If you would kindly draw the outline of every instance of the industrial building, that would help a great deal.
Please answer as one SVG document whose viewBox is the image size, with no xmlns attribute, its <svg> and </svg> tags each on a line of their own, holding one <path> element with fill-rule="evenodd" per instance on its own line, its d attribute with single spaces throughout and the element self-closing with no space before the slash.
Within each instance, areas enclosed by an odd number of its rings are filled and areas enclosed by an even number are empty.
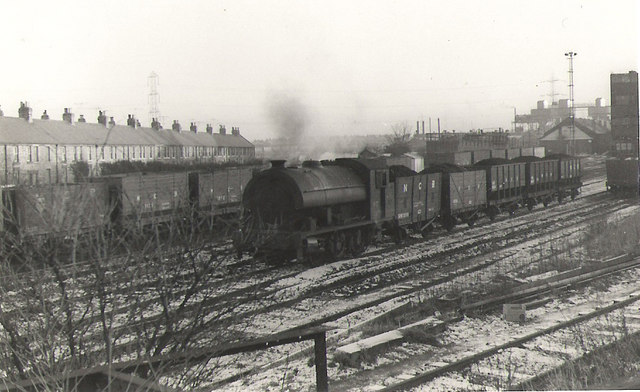
<svg viewBox="0 0 640 392">
<path fill-rule="evenodd" d="M 142 127 L 135 117 L 130 114 L 126 125 L 116 125 L 112 117 L 109 122 L 104 113 L 100 111 L 97 123 L 88 123 L 82 114 L 74 123 L 72 112 L 66 108 L 61 120 L 51 120 L 45 110 L 40 119 L 32 119 L 31 110 L 26 103 L 20 103 L 19 118 L 0 116 L 0 185 L 19 184 L 63 183 L 75 181 L 72 165 L 77 162 L 86 162 L 92 176 L 100 175 L 100 164 L 126 160 L 130 161 L 197 162 L 244 162 L 255 158 L 255 146 L 241 135 L 239 128 L 233 127 L 229 135 L 222 124 L 216 133 L 211 125 L 199 131 L 195 123 L 191 123 L 188 130 L 183 131 L 176 120 L 172 125 L 172 129 L 162 129 L 158 121 L 154 120 L 151 127 Z"/>
<path fill-rule="evenodd" d="M 548 154 L 554 154 L 558 153 L 565 154 L 602 154 L 609 150 L 611 143 L 611 132 L 594 120 L 580 119 L 576 118 L 572 128 L 571 118 L 568 117 L 546 132 L 539 140 L 539 145 L 545 147 Z"/>
</svg>

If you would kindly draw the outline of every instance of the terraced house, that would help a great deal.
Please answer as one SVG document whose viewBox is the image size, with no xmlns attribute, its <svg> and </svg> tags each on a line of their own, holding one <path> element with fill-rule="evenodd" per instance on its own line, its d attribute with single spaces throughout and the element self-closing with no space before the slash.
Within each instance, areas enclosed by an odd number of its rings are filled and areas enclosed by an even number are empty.
<svg viewBox="0 0 640 392">
<path fill-rule="evenodd" d="M 61 120 L 51 120 L 45 110 L 40 119 L 33 119 L 27 103 L 21 103 L 18 118 L 0 116 L 0 185 L 75 182 L 72 168 L 75 162 L 86 162 L 92 175 L 99 175 L 100 163 L 122 161 L 209 162 L 243 162 L 255 158 L 255 146 L 241 135 L 239 128 L 234 127 L 228 135 L 225 127 L 221 125 L 215 134 L 211 125 L 207 125 L 204 131 L 198 130 L 195 123 L 191 123 L 189 129 L 183 131 L 179 123 L 175 120 L 171 129 L 162 129 L 158 121 L 154 120 L 151 127 L 142 127 L 136 119 L 130 114 L 126 125 L 116 125 L 112 117 L 109 122 L 104 113 L 100 112 L 97 123 L 88 123 L 82 114 L 74 123 L 73 114 L 66 108 Z"/>
</svg>

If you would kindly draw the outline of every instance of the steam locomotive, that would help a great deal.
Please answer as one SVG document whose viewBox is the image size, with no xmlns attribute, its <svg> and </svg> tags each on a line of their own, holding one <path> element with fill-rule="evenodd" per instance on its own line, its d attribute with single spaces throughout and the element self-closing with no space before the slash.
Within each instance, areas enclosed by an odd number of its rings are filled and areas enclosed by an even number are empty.
<svg viewBox="0 0 640 392">
<path fill-rule="evenodd" d="M 464 167 L 448 164 L 435 165 L 419 173 L 403 167 L 387 165 L 384 159 L 338 159 L 331 161 L 306 161 L 299 167 L 285 167 L 285 161 L 273 161 L 270 168 L 254 175 L 245 188 L 243 195 L 243 222 L 236 241 L 238 252 L 251 252 L 273 264 L 279 264 L 295 258 L 299 261 L 312 262 L 319 258 L 337 259 L 359 255 L 377 238 L 386 234 L 401 243 L 411 231 L 426 236 L 437 224 L 450 231 L 459 223 L 473 225 L 482 215 L 493 219 L 504 210 L 512 214 L 520 207 L 526 207 L 530 210 L 540 203 L 546 206 L 554 200 L 561 202 L 566 198 L 574 199 L 581 191 L 581 167 L 579 158 L 562 155 L 542 158 L 528 156 L 511 159 L 486 159 L 471 166 Z"/>
</svg>

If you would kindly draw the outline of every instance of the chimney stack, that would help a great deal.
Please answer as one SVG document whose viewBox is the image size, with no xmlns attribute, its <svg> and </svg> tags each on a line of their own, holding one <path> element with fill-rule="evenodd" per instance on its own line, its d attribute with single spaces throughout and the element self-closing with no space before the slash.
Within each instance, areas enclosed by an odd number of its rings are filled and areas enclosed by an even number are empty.
<svg viewBox="0 0 640 392">
<path fill-rule="evenodd" d="M 83 114 L 81 114 L 78 119 L 77 122 L 80 123 L 86 123 L 86 119 L 84 118 Z"/>
<path fill-rule="evenodd" d="M 133 128 L 136 128 L 136 120 L 134 116 L 130 114 L 129 113 L 127 121 L 127 125 Z"/>
<path fill-rule="evenodd" d="M 3 117 L 4 115 L 3 111 L 2 111 L 0 107 L 0 117 Z"/>
<path fill-rule="evenodd" d="M 152 129 L 157 130 L 158 130 L 162 129 L 162 126 L 159 121 L 155 118 L 153 118 L 151 124 Z"/>
<path fill-rule="evenodd" d="M 194 133 L 197 133 L 197 127 L 195 123 L 193 122 L 191 122 L 190 127 L 190 131 Z"/>
<path fill-rule="evenodd" d="M 172 130 L 178 132 L 182 131 L 181 130 L 181 126 L 178 121 L 179 120 L 174 120 L 173 124 L 172 125 Z"/>
<path fill-rule="evenodd" d="M 219 133 L 222 135 L 226 135 L 226 129 L 225 125 L 220 125 L 219 128 Z"/>
<path fill-rule="evenodd" d="M 107 124 L 107 118 L 103 111 L 99 111 L 99 115 L 97 119 L 98 123 L 103 125 L 106 126 Z"/>
<path fill-rule="evenodd" d="M 47 110 L 44 110 L 43 114 L 41 116 L 41 120 L 49 120 L 49 116 L 47 112 Z"/>
<path fill-rule="evenodd" d="M 64 121 L 69 122 L 67 123 L 72 123 L 72 120 L 73 116 L 69 108 L 64 108 L 64 112 L 62 117 Z"/>
<path fill-rule="evenodd" d="M 116 125 L 116 123 L 113 117 L 110 117 L 109 123 L 109 127 L 110 126 L 112 127 Z"/>
<path fill-rule="evenodd" d="M 31 108 L 29 108 L 27 102 L 20 102 L 19 114 L 19 118 L 22 118 L 29 122 L 31 115 Z"/>
<path fill-rule="evenodd" d="M 211 134 L 209 135 L 213 135 L 213 126 L 212 128 L 211 124 L 207 124 L 206 129 L 206 133 Z"/>
<path fill-rule="evenodd" d="M 240 134 L 239 127 L 232 127 L 232 135 L 237 136 L 241 135 Z"/>
</svg>

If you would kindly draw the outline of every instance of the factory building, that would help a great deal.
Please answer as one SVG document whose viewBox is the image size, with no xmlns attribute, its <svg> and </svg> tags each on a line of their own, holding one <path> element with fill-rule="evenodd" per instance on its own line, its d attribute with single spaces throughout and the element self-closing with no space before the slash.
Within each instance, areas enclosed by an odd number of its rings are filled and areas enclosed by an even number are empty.
<svg viewBox="0 0 640 392">
<path fill-rule="evenodd" d="M 86 162 L 92 176 L 100 175 L 100 164 L 126 160 L 130 161 L 195 162 L 244 162 L 255 158 L 255 147 L 241 135 L 239 128 L 233 127 L 229 134 L 223 125 L 215 133 L 211 125 L 207 125 L 205 130 L 198 130 L 196 123 L 191 123 L 189 130 L 183 130 L 178 122 L 174 121 L 171 129 L 162 129 L 158 121 L 154 120 L 151 127 L 142 127 L 133 115 L 129 115 L 126 125 L 116 125 L 112 117 L 109 122 L 104 113 L 100 112 L 97 123 L 88 123 L 82 114 L 74 123 L 74 114 L 66 108 L 60 120 L 51 120 L 45 110 L 39 119 L 32 118 L 31 108 L 25 103 L 20 103 L 19 118 L 0 116 L 0 185 L 21 184 L 61 183 L 74 181 L 73 165 L 77 162 Z"/>
</svg>

